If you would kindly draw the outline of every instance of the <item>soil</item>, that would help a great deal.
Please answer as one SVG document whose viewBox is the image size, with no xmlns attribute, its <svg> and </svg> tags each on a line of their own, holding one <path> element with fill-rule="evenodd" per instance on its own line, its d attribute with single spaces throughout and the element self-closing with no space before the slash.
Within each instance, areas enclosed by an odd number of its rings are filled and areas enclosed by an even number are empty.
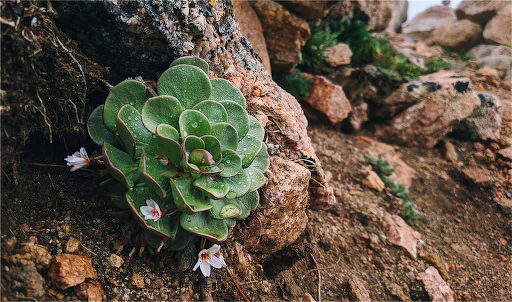
<svg viewBox="0 0 512 302">
<path fill-rule="evenodd" d="M 396 283 L 411 300 L 430 300 L 416 277 L 432 265 L 440 269 L 447 268 L 447 281 L 453 291 L 456 300 L 512 300 L 510 278 L 511 266 L 510 225 L 509 218 L 493 200 L 492 191 L 471 184 L 462 176 L 457 166 L 443 158 L 438 151 L 419 148 L 397 148 L 405 162 L 416 171 L 409 194 L 418 206 L 422 217 L 411 226 L 421 233 L 417 261 L 407 258 L 401 249 L 386 242 L 382 226 L 374 212 L 386 211 L 392 214 L 400 214 L 400 202 L 388 192 L 379 192 L 361 185 L 366 165 L 363 156 L 370 152 L 358 137 L 345 134 L 327 127 L 313 124 L 308 129 L 314 146 L 324 169 L 332 174 L 330 184 L 335 190 L 338 202 L 331 210 L 306 211 L 310 220 L 306 229 L 297 242 L 312 244 L 315 262 L 307 256 L 290 269 L 272 278 L 266 276 L 262 265 L 269 255 L 256 255 L 245 252 L 252 261 L 247 278 L 234 275 L 249 300 L 281 300 L 295 299 L 303 293 L 309 293 L 316 301 L 320 300 L 318 289 L 322 300 L 353 300 L 347 282 L 355 278 L 361 280 L 373 300 L 397 300 L 387 288 Z M 190 269 L 196 260 L 183 263 L 180 252 L 164 251 L 153 255 L 148 249 L 141 258 L 136 254 L 128 256 L 132 246 L 127 245 L 120 254 L 125 262 L 120 268 L 110 266 L 108 259 L 118 241 L 130 224 L 129 216 L 115 216 L 117 211 L 107 196 L 107 188 L 99 185 L 102 179 L 94 178 L 90 171 L 80 170 L 72 173 L 63 165 L 64 157 L 79 149 L 80 145 L 66 146 L 60 141 L 49 142 L 43 138 L 33 138 L 24 150 L 18 169 L 18 176 L 4 174 L 2 181 L 2 218 L 1 223 L 2 241 L 15 236 L 19 242 L 25 242 L 32 236 L 54 256 L 62 253 L 64 244 L 72 236 L 81 242 L 81 253 L 91 258 L 107 300 L 198 300 L 203 277 Z M 243 300 L 225 270 L 214 270 L 212 292 L 213 300 Z M 6 263 L 2 259 L 2 298 L 10 301 L 26 298 L 5 277 Z M 245 227 L 242 221 L 222 249 L 227 264 L 232 266 L 235 260 L 234 245 L 240 228 Z M 467 165 L 474 151 L 472 143 L 453 141 L 463 163 Z M 44 288 L 53 290 L 43 300 L 57 300 L 55 293 L 63 294 L 65 300 L 78 300 L 72 289 L 60 291 L 48 282 Z M 138 273 L 145 281 L 142 288 L 130 286 L 133 273 Z M 429 254 L 437 255 L 440 260 L 433 264 Z M 86 149 L 92 152 L 94 145 L 87 144 Z M 317 267 L 326 269 L 308 272 Z M 182 273 L 177 270 L 189 266 Z M 320 285 L 317 275 L 319 271 L 321 275 Z M 372 241 L 375 235 L 382 239 Z"/>
</svg>

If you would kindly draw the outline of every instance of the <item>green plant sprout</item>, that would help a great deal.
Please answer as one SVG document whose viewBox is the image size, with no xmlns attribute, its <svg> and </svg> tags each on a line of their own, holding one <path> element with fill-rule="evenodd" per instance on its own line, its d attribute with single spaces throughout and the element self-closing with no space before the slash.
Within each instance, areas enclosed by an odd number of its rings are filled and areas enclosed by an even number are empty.
<svg viewBox="0 0 512 302">
<path fill-rule="evenodd" d="M 214 242 L 224 242 L 237 221 L 246 218 L 259 202 L 258 188 L 267 182 L 263 173 L 270 167 L 266 146 L 263 142 L 265 132 L 260 123 L 246 112 L 246 100 L 240 91 L 227 80 L 208 78 L 208 64 L 199 58 L 183 57 L 174 61 L 158 80 L 155 89 L 137 80 L 125 80 L 112 89 L 104 104 L 94 109 L 87 123 L 89 135 L 95 143 L 102 147 L 103 161 L 113 180 L 109 185 L 111 199 L 118 207 L 130 210 L 136 221 L 143 229 L 141 237 L 141 252 L 146 243 L 157 249 L 179 250 L 200 238 Z M 69 161 L 84 166 L 79 157 L 80 153 Z M 120 244 L 127 243 L 135 227 L 131 228 L 127 238 Z"/>
<path fill-rule="evenodd" d="M 304 97 L 309 96 L 309 92 L 312 88 L 310 84 L 311 80 L 307 78 L 296 68 L 293 73 L 288 74 L 281 80 L 276 79 L 277 83 L 284 89 L 295 97 L 298 102 Z"/>
<path fill-rule="evenodd" d="M 388 161 L 382 159 L 382 154 L 379 153 L 377 161 L 374 159 L 372 155 L 364 156 L 365 161 L 371 165 L 375 172 L 379 175 L 382 180 L 390 189 L 393 194 L 403 200 L 401 205 L 403 210 L 402 216 L 406 219 L 407 222 L 411 223 L 419 219 L 419 212 L 420 211 L 416 210 L 416 205 L 413 200 L 409 197 L 408 193 L 409 193 L 408 189 L 403 187 L 401 183 L 399 182 L 395 184 L 392 180 L 387 177 L 395 170 L 389 165 Z"/>
<path fill-rule="evenodd" d="M 302 67 L 306 69 L 311 70 L 319 66 L 325 61 L 326 57 L 325 52 L 328 47 L 341 43 L 348 44 L 353 54 L 351 58 L 351 66 L 359 66 L 365 64 L 373 64 L 380 72 L 394 80 L 403 80 L 408 81 L 419 76 L 436 72 L 451 64 L 441 59 L 427 60 L 424 69 L 409 61 L 404 55 L 396 54 L 390 46 L 387 40 L 373 37 L 365 28 L 366 24 L 360 20 L 356 20 L 345 17 L 340 22 L 334 23 L 326 27 L 316 27 L 312 28 L 312 34 L 310 38 L 302 48 Z"/>
</svg>

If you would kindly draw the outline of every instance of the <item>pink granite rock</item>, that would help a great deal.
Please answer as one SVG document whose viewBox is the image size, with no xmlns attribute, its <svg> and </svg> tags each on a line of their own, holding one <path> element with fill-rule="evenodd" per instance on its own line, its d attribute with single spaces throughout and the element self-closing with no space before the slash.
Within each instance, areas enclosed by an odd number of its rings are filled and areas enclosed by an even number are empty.
<svg viewBox="0 0 512 302">
<path fill-rule="evenodd" d="M 414 231 L 402 218 L 396 215 L 392 215 L 386 212 L 382 221 L 383 228 L 386 235 L 390 243 L 397 246 L 401 247 L 406 255 L 412 259 L 416 260 L 417 256 L 417 241 L 421 236 L 418 232 Z"/>
<path fill-rule="evenodd" d="M 454 302 L 453 292 L 449 286 L 442 278 L 436 268 L 431 265 L 425 272 L 418 275 L 418 279 L 423 282 L 426 290 L 430 297 L 432 302 Z"/>
<path fill-rule="evenodd" d="M 466 20 L 461 20 L 454 23 L 441 25 L 433 31 L 431 39 L 433 43 L 440 45 L 455 51 L 459 51 L 463 52 L 468 50 L 483 40 L 482 35 L 482 28 L 479 24 Z"/>
<path fill-rule="evenodd" d="M 498 11 L 498 13 L 486 24 L 483 32 L 483 36 L 486 42 L 490 44 L 498 44 L 505 45 L 512 48 L 512 6 L 508 0 L 508 4 Z"/>
</svg>

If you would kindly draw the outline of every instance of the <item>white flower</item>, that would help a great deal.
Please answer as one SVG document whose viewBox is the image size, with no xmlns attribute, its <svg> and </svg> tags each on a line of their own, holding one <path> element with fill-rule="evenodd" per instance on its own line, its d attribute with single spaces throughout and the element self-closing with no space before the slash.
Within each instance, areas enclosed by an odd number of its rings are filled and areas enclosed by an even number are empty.
<svg viewBox="0 0 512 302">
<path fill-rule="evenodd" d="M 148 199 L 147 201 L 146 199 L 147 206 L 142 206 L 141 205 L 140 210 L 145 217 L 144 218 L 145 220 L 154 219 L 154 221 L 156 221 L 160 219 L 163 215 L 163 211 L 159 208 L 159 206 L 154 200 L 150 199 Z"/>
<path fill-rule="evenodd" d="M 68 166 L 73 166 L 70 171 L 72 172 L 77 170 L 81 168 L 89 166 L 90 160 L 86 151 L 84 147 L 81 147 L 80 152 L 76 151 L 73 155 L 65 157 Z"/>
<path fill-rule="evenodd" d="M 210 277 L 211 267 L 212 266 L 219 269 L 223 267 L 223 266 L 227 266 L 223 259 L 223 258 L 219 251 L 220 249 L 220 245 L 215 244 L 208 249 L 204 249 L 200 251 L 198 257 L 198 261 L 192 270 L 195 271 L 200 266 L 201 271 L 205 277 Z"/>
</svg>

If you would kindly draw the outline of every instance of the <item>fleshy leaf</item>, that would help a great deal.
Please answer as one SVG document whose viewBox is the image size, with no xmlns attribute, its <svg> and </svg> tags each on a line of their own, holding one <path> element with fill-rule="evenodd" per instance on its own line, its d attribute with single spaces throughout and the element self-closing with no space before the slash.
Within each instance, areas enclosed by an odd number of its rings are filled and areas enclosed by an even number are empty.
<svg viewBox="0 0 512 302">
<path fill-rule="evenodd" d="M 266 144 L 262 143 L 262 147 L 254 159 L 249 167 L 255 168 L 256 169 L 263 173 L 265 173 L 270 165 L 269 156 L 268 156 Z"/>
<path fill-rule="evenodd" d="M 206 73 L 198 67 L 190 65 L 177 65 L 166 70 L 160 77 L 157 83 L 158 95 L 170 95 L 177 98 L 185 109 L 190 109 L 196 104 L 204 100 L 210 99 L 212 88 L 208 77 Z"/>
<path fill-rule="evenodd" d="M 126 104 L 120 109 L 116 119 L 117 130 L 122 141 L 129 154 L 135 159 L 140 157 L 140 149 L 143 148 L 151 154 L 155 154 L 157 144 L 151 132 L 146 129 L 141 120 L 140 113 L 133 106 Z"/>
<path fill-rule="evenodd" d="M 194 178 L 190 176 L 186 176 L 186 177 L 171 179 L 172 193 L 174 198 L 174 202 L 178 209 L 183 212 L 191 215 L 195 213 L 209 210 L 213 206 L 208 202 L 206 201 L 205 197 L 200 190 L 193 186 Z"/>
<path fill-rule="evenodd" d="M 265 133 L 264 129 L 261 125 L 259 121 L 254 117 L 250 115 L 248 115 L 249 121 L 249 130 L 247 134 L 250 135 L 251 135 L 257 138 L 261 141 L 264 139 Z"/>
<path fill-rule="evenodd" d="M 227 239 L 228 233 L 228 229 L 225 222 L 222 220 L 217 220 L 213 218 L 206 212 L 202 212 L 193 215 L 189 215 L 184 213 L 180 216 L 180 223 L 183 228 L 188 231 L 192 233 L 212 240 L 219 241 L 223 241 Z"/>
<path fill-rule="evenodd" d="M 247 172 L 243 168 L 239 173 L 234 176 L 229 178 L 225 178 L 219 177 L 217 180 L 225 183 L 229 185 L 229 191 L 225 198 L 232 199 L 237 198 L 246 194 L 249 190 L 251 181 Z"/>
<path fill-rule="evenodd" d="M 225 222 L 227 227 L 229 228 L 233 228 L 236 224 L 236 219 L 232 218 L 228 218 L 223 220 Z"/>
<path fill-rule="evenodd" d="M 186 137 L 183 143 L 183 147 L 188 159 L 188 156 L 193 150 L 198 149 L 204 149 L 205 145 L 204 141 L 200 138 L 196 136 L 191 135 Z"/>
<path fill-rule="evenodd" d="M 109 190 L 109 196 L 112 202 L 118 207 L 122 209 L 126 209 L 130 207 L 129 206 L 125 197 L 125 194 L 127 190 L 125 186 L 122 184 L 118 182 L 114 182 L 114 183 L 109 184 L 108 188 Z"/>
<path fill-rule="evenodd" d="M 211 127 L 209 122 L 206 116 L 200 112 L 195 110 L 190 110 L 190 109 L 182 112 L 179 118 L 179 125 L 181 137 L 183 139 L 190 135 L 200 136 L 207 135 L 211 134 Z"/>
<path fill-rule="evenodd" d="M 163 248 L 174 251 L 180 250 L 186 247 L 192 237 L 191 234 L 180 227 L 178 227 L 174 241 L 170 238 L 164 243 Z M 161 243 L 162 237 L 146 229 L 144 235 L 148 244 L 153 248 L 157 249 Z M 179 225 L 179 220 L 177 224 Z"/>
<path fill-rule="evenodd" d="M 249 121 L 248 116 L 244 108 L 239 104 L 233 101 L 229 100 L 223 100 L 219 101 L 225 108 L 228 115 L 228 123 L 232 125 L 237 131 L 238 135 L 238 139 L 241 140 L 247 133 L 249 129 Z"/>
<path fill-rule="evenodd" d="M 192 109 L 199 111 L 205 115 L 208 119 L 211 124 L 222 122 L 228 122 L 228 116 L 225 108 L 219 102 L 211 100 L 205 100 L 195 105 Z"/>
<path fill-rule="evenodd" d="M 142 108 L 141 115 L 143 124 L 148 130 L 154 134 L 156 133 L 156 127 L 160 124 L 168 124 L 176 128 L 178 127 L 178 123 L 179 117 L 183 109 L 179 101 L 175 97 L 171 96 L 164 95 L 150 98 L 145 103 Z"/>
<path fill-rule="evenodd" d="M 221 145 L 219 140 L 215 137 L 211 135 L 206 135 L 201 137 L 201 138 L 204 142 L 205 146 L 204 147 L 212 156 L 215 161 L 218 161 L 221 153 Z"/>
<path fill-rule="evenodd" d="M 105 126 L 108 130 L 113 132 L 116 131 L 116 116 L 121 107 L 126 104 L 129 104 L 135 108 L 139 113 L 144 103 L 147 99 L 146 92 L 146 86 L 141 82 L 134 80 L 126 80 L 115 86 L 110 92 L 106 100 L 103 112 L 103 118 Z"/>
<path fill-rule="evenodd" d="M 230 100 L 234 101 L 243 107 L 244 111 L 246 108 L 246 101 L 241 91 L 239 90 L 232 84 L 228 81 L 220 78 L 210 80 L 212 87 L 212 91 L 210 99 L 218 101 L 226 100 Z"/>
<path fill-rule="evenodd" d="M 242 160 L 242 167 L 247 168 L 251 164 L 255 157 L 259 152 L 263 143 L 257 138 L 251 135 L 246 135 L 239 143 L 236 152 L 241 156 Z"/>
<path fill-rule="evenodd" d="M 102 146 L 103 142 L 107 142 L 112 145 L 119 145 L 114 134 L 106 128 L 103 122 L 103 111 L 104 105 L 100 105 L 94 109 L 89 118 L 87 124 L 88 133 L 91 138 L 97 145 Z"/>
<path fill-rule="evenodd" d="M 242 210 L 238 204 L 237 202 L 232 199 L 222 198 L 224 199 L 216 200 L 212 201 L 213 207 L 209 210 L 209 214 L 212 218 L 220 220 L 228 218 L 232 218 L 240 216 L 242 214 Z M 235 209 L 237 210 L 236 214 L 234 211 L 229 214 L 225 213 L 228 211 L 229 212 L 230 208 L 231 210 Z M 224 208 L 224 212 L 222 212 L 223 210 Z"/>
<path fill-rule="evenodd" d="M 107 169 L 114 178 L 124 185 L 127 189 L 131 190 L 139 178 L 138 163 L 133 161 L 132 156 L 114 147 L 108 143 L 104 141 L 103 148 L 103 154 L 105 165 Z"/>
<path fill-rule="evenodd" d="M 226 178 L 231 177 L 239 173 L 242 168 L 242 160 L 240 156 L 234 151 L 229 149 L 226 149 L 222 151 L 222 163 L 224 163 L 225 167 L 224 169 L 219 175 Z"/>
<path fill-rule="evenodd" d="M 257 189 L 264 185 L 266 181 L 266 179 L 262 172 L 261 173 L 258 169 L 251 167 L 249 167 L 245 169 L 245 170 L 249 176 L 250 180 L 250 187 L 249 191 L 252 191 Z"/>
<path fill-rule="evenodd" d="M 236 150 L 238 143 L 238 134 L 235 128 L 231 124 L 225 123 L 219 123 L 212 125 L 211 134 L 218 139 L 221 145 L 222 150 L 229 149 Z"/>
<path fill-rule="evenodd" d="M 140 209 L 143 206 L 147 206 L 147 200 L 152 199 L 159 205 L 160 209 L 163 209 L 165 206 L 162 202 L 158 196 L 153 190 L 148 187 L 140 186 L 131 191 L 126 192 L 126 198 L 133 213 L 138 222 L 147 229 L 161 236 L 170 237 L 171 233 L 171 217 L 169 216 L 162 217 L 156 221 L 152 219 L 144 219 L 144 215 Z"/>
<path fill-rule="evenodd" d="M 140 164 L 140 179 L 158 195 L 162 199 L 166 197 L 166 190 L 169 184 L 169 179 L 162 176 L 164 174 L 168 176 L 171 176 L 177 172 L 169 171 L 169 167 L 162 165 L 159 160 L 152 157 L 147 157 L 143 149 Z"/>
<path fill-rule="evenodd" d="M 203 60 L 197 57 L 189 56 L 185 56 L 175 60 L 171 63 L 169 67 L 172 67 L 178 65 L 191 65 L 195 66 L 199 68 L 207 74 L 209 73 L 209 67 L 207 63 Z"/>
<path fill-rule="evenodd" d="M 242 210 L 242 214 L 240 216 L 236 217 L 237 221 L 245 218 L 249 216 L 250 212 L 256 208 L 259 202 L 260 197 L 258 193 L 255 189 L 255 191 L 251 191 L 248 193 L 240 197 L 233 200 L 234 201 L 239 205 Z"/>
<path fill-rule="evenodd" d="M 215 164 L 215 162 L 212 156 L 207 150 L 203 149 L 195 149 L 190 152 L 189 157 L 189 162 L 199 167 L 206 166 L 211 166 Z"/>
<path fill-rule="evenodd" d="M 179 165 L 183 158 L 184 158 L 184 154 L 181 145 L 178 143 L 179 139 L 179 135 L 176 129 L 170 125 L 164 124 L 160 124 L 157 128 L 157 135 L 156 140 L 159 146 L 163 151 L 169 160 L 175 165 Z"/>
<path fill-rule="evenodd" d="M 212 179 L 210 175 L 203 175 L 193 182 L 194 186 L 202 191 L 211 198 L 216 199 L 220 199 L 225 197 L 228 193 L 229 189 L 229 185 L 223 182 L 216 181 Z"/>
</svg>

